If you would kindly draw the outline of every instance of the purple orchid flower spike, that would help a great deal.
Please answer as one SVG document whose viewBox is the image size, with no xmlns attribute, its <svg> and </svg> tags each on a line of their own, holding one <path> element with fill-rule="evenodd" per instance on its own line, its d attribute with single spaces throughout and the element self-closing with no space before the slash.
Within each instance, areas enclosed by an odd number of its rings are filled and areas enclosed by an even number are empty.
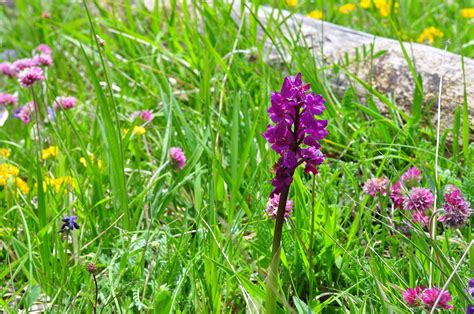
<svg viewBox="0 0 474 314">
<path fill-rule="evenodd" d="M 271 97 L 271 106 L 268 111 L 271 119 L 275 125 L 268 124 L 267 130 L 263 135 L 272 146 L 272 149 L 280 155 L 280 158 L 274 166 L 276 175 L 272 182 L 274 188 L 271 195 L 280 194 L 285 188 L 291 184 L 293 174 L 297 166 L 305 163 L 305 172 L 316 174 L 317 168 L 324 160 L 324 156 L 320 150 L 320 140 L 328 135 L 326 128 L 328 120 L 318 120 L 313 116 L 320 115 L 325 109 L 325 101 L 322 97 L 311 92 L 307 93 L 310 87 L 310 84 L 303 84 L 300 72 L 296 77 L 292 76 L 285 78 L 282 88 L 280 92 L 274 92 Z"/>
<path fill-rule="evenodd" d="M 278 288 L 278 272 L 280 256 L 283 223 L 290 215 L 291 200 L 287 200 L 294 173 L 298 166 L 304 164 L 306 173 L 316 174 L 318 165 L 323 162 L 325 157 L 321 152 L 319 141 L 328 135 L 326 128 L 328 121 L 316 119 L 314 115 L 320 115 L 325 110 L 324 99 L 319 95 L 309 92 L 310 85 L 302 82 L 301 73 L 296 76 L 286 77 L 280 92 L 274 92 L 271 96 L 271 106 L 268 111 L 273 124 L 269 124 L 263 136 L 271 145 L 272 149 L 281 156 L 274 165 L 275 176 L 271 182 L 273 187 L 270 197 L 273 202 L 270 209 L 272 218 L 276 219 L 275 223 L 272 250 L 272 259 L 267 280 L 267 290 L 266 313 L 276 313 L 276 292 Z"/>
</svg>

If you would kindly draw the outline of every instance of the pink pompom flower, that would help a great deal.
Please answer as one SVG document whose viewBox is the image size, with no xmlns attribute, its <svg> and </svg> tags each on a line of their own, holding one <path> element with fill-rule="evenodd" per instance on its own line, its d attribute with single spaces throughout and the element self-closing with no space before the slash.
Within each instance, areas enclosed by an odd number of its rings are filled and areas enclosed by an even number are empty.
<svg viewBox="0 0 474 314">
<path fill-rule="evenodd" d="M 147 110 L 144 110 L 140 112 L 140 118 L 145 121 L 149 122 L 152 121 L 154 117 L 153 118 L 153 113 L 151 111 Z"/>
<path fill-rule="evenodd" d="M 42 69 L 38 67 L 34 66 L 35 67 L 28 68 L 21 71 L 18 76 L 18 80 L 20 83 L 22 87 L 28 87 L 32 86 L 35 82 L 44 80 L 44 74 Z"/>
<path fill-rule="evenodd" d="M 60 97 L 56 97 L 55 101 L 53 102 L 53 106 L 56 111 L 58 111 L 62 109 L 67 110 L 75 107 L 77 103 L 77 99 L 75 97 L 69 96 L 58 96 Z"/>
<path fill-rule="evenodd" d="M 266 212 L 271 219 L 276 219 L 280 200 L 280 194 L 274 194 L 269 200 L 267 203 Z M 293 201 L 288 199 L 285 207 L 284 218 L 288 219 L 292 212 L 293 208 Z"/>
<path fill-rule="evenodd" d="M 16 107 L 18 99 L 16 95 L 12 94 L 0 93 L 0 106 L 11 105 L 15 105 Z"/>
<path fill-rule="evenodd" d="M 426 289 L 422 292 L 421 297 L 422 300 L 424 304 L 427 309 L 432 309 L 434 306 L 436 301 L 440 295 L 441 291 L 442 290 L 436 287 L 431 287 L 433 288 Z M 451 296 L 449 292 L 448 291 L 444 291 L 441 295 L 441 296 L 436 306 L 438 308 L 448 309 L 452 309 L 454 307 L 448 304 L 451 300 Z"/>
<path fill-rule="evenodd" d="M 410 191 L 408 195 L 404 200 L 403 205 L 405 209 L 413 211 L 421 211 L 423 212 L 430 208 L 433 204 L 434 199 L 433 195 L 429 189 L 417 187 L 413 187 Z"/>
<path fill-rule="evenodd" d="M 402 209 L 403 207 L 404 195 L 403 197 L 402 190 L 402 185 L 400 181 L 397 181 L 391 188 L 390 197 L 393 203 L 395 208 Z"/>
<path fill-rule="evenodd" d="M 52 50 L 48 45 L 44 44 L 40 44 L 40 46 L 39 44 L 37 48 L 36 46 L 36 50 L 37 50 L 44 54 L 50 55 L 52 54 Z"/>
<path fill-rule="evenodd" d="M 33 59 L 36 65 L 39 66 L 49 66 L 53 64 L 53 61 L 51 55 L 47 54 L 41 54 L 33 57 Z"/>
<path fill-rule="evenodd" d="M 414 288 L 408 288 L 404 293 L 403 291 L 402 296 L 405 301 L 408 305 L 412 307 L 416 307 L 420 305 L 421 303 L 421 293 L 423 292 L 423 288 L 417 286 Z"/>
<path fill-rule="evenodd" d="M 182 170 L 185 167 L 186 163 L 186 157 L 182 149 L 178 147 L 171 147 L 169 151 L 169 155 L 171 167 L 178 171 Z"/>
<path fill-rule="evenodd" d="M 10 77 L 16 77 L 18 73 L 15 69 L 13 65 L 9 62 L 2 62 L 4 63 L 0 63 L 0 72 L 4 75 Z"/>
<path fill-rule="evenodd" d="M 13 111 L 13 117 L 21 120 L 24 124 L 28 124 L 31 120 L 31 116 L 34 111 L 35 106 L 34 102 L 29 102 L 23 106 L 18 108 Z"/>
<path fill-rule="evenodd" d="M 415 167 L 412 167 L 403 174 L 400 178 L 400 180 L 406 185 L 404 186 L 410 187 L 414 186 L 418 183 L 420 183 L 422 178 L 421 175 L 421 171 Z"/>
<path fill-rule="evenodd" d="M 458 228 L 464 226 L 468 220 L 468 219 L 471 214 L 472 210 L 470 207 L 470 203 L 466 201 L 462 195 L 460 190 L 453 185 L 449 185 L 446 189 L 445 197 L 445 201 L 442 207 L 444 213 L 438 220 L 442 222 L 449 227 L 454 228 Z"/>
<path fill-rule="evenodd" d="M 34 59 L 30 58 L 25 58 L 23 59 L 19 59 L 15 61 L 14 61 L 12 65 L 15 71 L 20 72 L 26 69 L 31 68 L 37 66 L 36 62 Z"/>
<path fill-rule="evenodd" d="M 131 120 L 133 120 L 137 118 L 138 117 L 142 120 L 146 122 L 148 122 L 152 121 L 154 117 L 152 112 L 148 110 L 144 110 L 140 111 L 136 111 L 131 114 Z"/>
<path fill-rule="evenodd" d="M 372 178 L 368 180 L 367 181 L 364 186 L 364 192 L 369 195 L 373 197 L 377 196 L 379 194 L 383 196 L 386 196 L 386 194 L 388 187 L 389 180 L 386 178 Z"/>
</svg>

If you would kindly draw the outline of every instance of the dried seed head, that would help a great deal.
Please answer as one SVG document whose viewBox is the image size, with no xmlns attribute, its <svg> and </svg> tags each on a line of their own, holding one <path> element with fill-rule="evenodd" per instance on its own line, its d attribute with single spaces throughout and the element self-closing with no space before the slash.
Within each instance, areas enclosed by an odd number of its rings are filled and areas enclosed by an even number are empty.
<svg viewBox="0 0 474 314">
<path fill-rule="evenodd" d="M 97 269 L 97 267 L 94 263 L 90 262 L 91 263 L 88 263 L 86 268 L 88 272 L 92 274 L 96 273 Z"/>
</svg>

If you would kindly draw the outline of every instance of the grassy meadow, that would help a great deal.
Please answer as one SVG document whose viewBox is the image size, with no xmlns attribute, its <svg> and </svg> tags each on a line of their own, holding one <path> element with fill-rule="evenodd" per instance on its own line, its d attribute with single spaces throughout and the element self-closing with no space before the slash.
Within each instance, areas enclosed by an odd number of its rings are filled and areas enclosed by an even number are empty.
<svg viewBox="0 0 474 314">
<path fill-rule="evenodd" d="M 266 212 L 272 188 L 273 166 L 279 156 L 263 136 L 270 121 L 271 91 L 280 91 L 285 77 L 300 72 L 312 91 L 326 99 L 324 112 L 317 118 L 328 120 L 328 135 L 319 142 L 325 159 L 314 176 L 297 167 L 288 195 L 294 206 L 284 226 L 276 300 L 278 313 L 430 313 L 426 300 L 411 305 L 403 295 L 409 287 L 436 287 L 449 292 L 451 309 L 435 310 L 441 312 L 465 313 L 474 301 L 467 282 L 474 277 L 473 217 L 466 216 L 461 226 L 454 228 L 439 220 L 452 185 L 458 188 L 465 202 L 474 203 L 474 152 L 467 103 L 459 104 L 452 127 L 437 134 L 436 126 L 428 122 L 436 112 L 422 109 L 420 97 L 414 99 L 418 112 L 402 112 L 392 105 L 383 115 L 374 103 L 380 94 L 371 92 L 362 100 L 350 86 L 342 95 L 333 90 L 327 75 L 333 68 L 317 63 L 310 52 L 285 40 L 291 63 L 267 63 L 264 43 L 258 38 L 259 23 L 250 17 L 243 23 L 236 22 L 226 1 L 176 1 L 147 10 L 140 1 L 35 1 L 17 0 L 11 5 L 0 3 L 0 64 L 39 55 L 44 77 L 31 84 L 23 70 L 9 77 L 0 73 L 0 93 L 16 96 L 15 104 L 0 104 L 0 252 L 0 310 L 8 314 L 39 310 L 51 313 L 264 313 L 267 296 L 266 280 L 270 263 L 275 222 Z M 449 51 L 474 58 L 474 18 L 462 9 L 474 8 L 472 1 L 398 1 L 387 14 L 371 0 L 368 7 L 356 1 L 248 1 L 251 11 L 264 4 L 286 9 L 382 36 L 422 42 L 442 49 L 449 38 Z M 414 219 L 411 208 L 397 208 L 389 190 L 414 166 L 422 173 L 410 182 L 434 197 L 421 220 Z M 381 192 L 369 196 L 367 181 L 373 178 L 387 178 Z M 283 35 L 271 26 L 265 31 L 274 39 Z M 431 26 L 440 32 L 432 31 L 419 38 Z M 43 43 L 52 49 L 36 48 Z"/>
</svg>

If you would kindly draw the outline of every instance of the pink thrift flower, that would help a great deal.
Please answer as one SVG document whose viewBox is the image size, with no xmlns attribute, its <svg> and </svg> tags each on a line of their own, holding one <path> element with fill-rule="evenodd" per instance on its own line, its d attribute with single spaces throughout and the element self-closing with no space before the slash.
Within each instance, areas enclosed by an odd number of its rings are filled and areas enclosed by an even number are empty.
<svg viewBox="0 0 474 314">
<path fill-rule="evenodd" d="M 408 196 L 404 200 L 403 204 L 405 209 L 413 211 L 419 211 L 423 212 L 431 207 L 434 199 L 433 195 L 429 189 L 422 188 L 418 187 L 413 187 L 410 191 Z"/>
<path fill-rule="evenodd" d="M 268 215 L 271 219 L 276 219 L 277 215 L 280 198 L 280 194 L 274 194 L 269 200 L 267 204 L 266 211 Z M 286 204 L 285 209 L 284 218 L 287 219 L 291 215 L 293 208 L 293 202 L 292 200 L 288 200 Z"/>
<path fill-rule="evenodd" d="M 444 211 L 444 215 L 437 219 L 442 222 L 448 226 L 452 228 L 457 228 L 461 227 L 465 225 L 470 215 L 472 210 L 469 203 L 463 197 L 460 190 L 454 186 L 450 185 L 446 188 L 445 198 L 445 202 L 442 207 Z"/>
<path fill-rule="evenodd" d="M 41 54 L 33 57 L 33 59 L 36 65 L 39 66 L 49 66 L 53 64 L 53 61 L 51 55 L 47 54 Z"/>
<path fill-rule="evenodd" d="M 44 74 L 42 69 L 38 67 L 34 66 L 35 67 L 28 68 L 20 72 L 18 76 L 18 80 L 20 83 L 22 87 L 29 87 L 33 85 L 36 81 L 39 81 L 44 80 Z"/>
<path fill-rule="evenodd" d="M 364 186 L 364 192 L 369 195 L 373 197 L 377 196 L 377 194 L 379 194 L 383 196 L 386 196 L 389 180 L 386 178 L 372 178 L 368 180 L 367 181 Z"/>
<path fill-rule="evenodd" d="M 0 63 L 0 72 L 4 75 L 5 75 L 9 77 L 16 77 L 18 73 L 15 69 L 13 65 L 9 62 L 2 62 L 4 63 Z"/>
<path fill-rule="evenodd" d="M 181 170 L 185 167 L 186 163 L 186 157 L 182 149 L 178 147 L 171 147 L 169 151 L 170 165 L 176 170 Z"/>
<path fill-rule="evenodd" d="M 31 116 L 34 110 L 35 106 L 33 102 L 29 102 L 23 106 L 18 108 L 13 111 L 13 117 L 16 118 L 20 119 L 24 124 L 28 124 L 31 120 Z"/>
<path fill-rule="evenodd" d="M 403 208 L 403 204 L 404 198 L 402 193 L 401 190 L 402 187 L 400 181 L 398 181 L 392 186 L 390 194 L 390 198 L 391 198 L 395 208 L 401 209 Z"/>
<path fill-rule="evenodd" d="M 423 293 L 423 289 L 418 286 L 414 287 L 416 288 L 408 288 L 404 293 L 403 291 L 402 296 L 405 301 L 408 305 L 412 307 L 416 307 L 420 305 L 422 300 L 420 298 L 422 291 Z"/>
<path fill-rule="evenodd" d="M 53 102 L 53 106 L 56 111 L 58 111 L 62 109 L 67 110 L 75 107 L 77 103 L 77 99 L 76 98 L 71 96 L 70 97 L 62 96 L 58 96 L 60 97 L 56 97 L 55 101 Z"/>
<path fill-rule="evenodd" d="M 402 175 L 400 179 L 407 187 L 411 187 L 415 185 L 420 182 L 421 182 L 421 178 L 422 179 L 420 170 L 415 167 L 412 167 Z"/>
<path fill-rule="evenodd" d="M 432 309 L 437 299 L 441 292 L 441 289 L 437 288 L 438 287 L 434 287 L 432 288 L 426 289 L 422 292 L 421 297 L 422 300 L 426 308 L 431 309 Z M 451 301 L 451 296 L 448 291 L 444 291 L 441 296 L 436 307 L 438 308 L 451 309 L 454 307 L 452 306 L 447 303 Z"/>
<path fill-rule="evenodd" d="M 147 110 L 144 110 L 140 112 L 140 118 L 145 121 L 149 122 L 152 121 L 154 117 L 153 118 L 153 113 L 151 111 Z"/>
<path fill-rule="evenodd" d="M 15 105 L 16 107 L 18 99 L 16 95 L 12 94 L 0 93 L 0 106 L 11 105 Z"/>
<path fill-rule="evenodd" d="M 37 50 L 44 54 L 51 55 L 52 53 L 52 49 L 48 46 L 45 44 L 41 44 L 35 49 Z"/>
<path fill-rule="evenodd" d="M 13 62 L 13 67 L 17 72 L 21 72 L 21 71 L 29 68 L 34 67 L 37 65 L 35 61 L 36 60 L 34 60 L 30 58 L 27 58 L 23 59 L 19 59 Z"/>
</svg>

